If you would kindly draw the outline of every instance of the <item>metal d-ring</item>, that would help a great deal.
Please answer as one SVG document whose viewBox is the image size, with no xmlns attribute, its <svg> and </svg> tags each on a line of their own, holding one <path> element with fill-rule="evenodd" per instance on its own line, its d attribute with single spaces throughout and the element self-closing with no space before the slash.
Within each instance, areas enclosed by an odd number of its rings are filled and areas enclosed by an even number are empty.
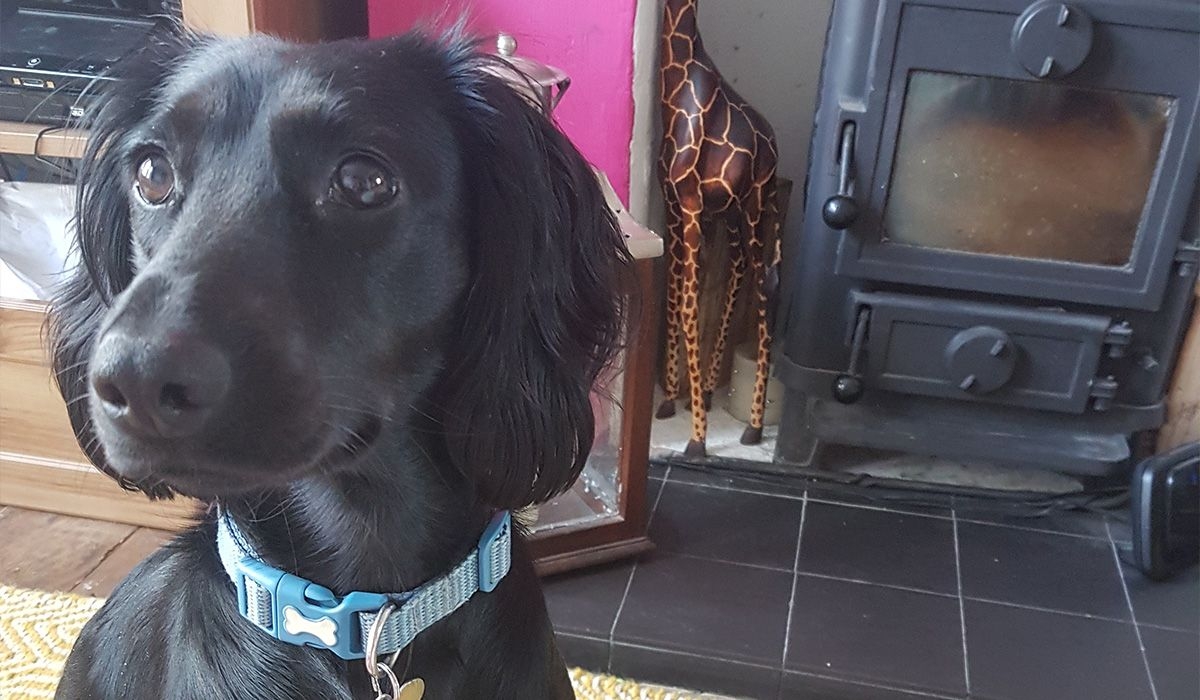
<svg viewBox="0 0 1200 700">
<path fill-rule="evenodd" d="M 378 662 L 380 640 L 385 624 L 390 615 L 399 608 L 396 604 L 390 601 L 382 606 L 374 618 L 364 646 L 364 662 L 371 680 L 372 685 L 376 693 L 382 693 L 380 686 L 380 676 L 386 676 L 392 685 L 393 691 L 398 692 L 400 687 L 398 680 L 392 669 L 398 659 L 401 649 L 397 649 L 385 663 Z"/>
<path fill-rule="evenodd" d="M 397 677 L 390 667 L 387 663 L 378 663 L 377 667 L 388 680 L 392 688 L 389 693 L 384 693 L 379 677 L 372 676 L 371 681 L 373 689 L 377 696 L 377 700 L 383 699 L 390 700 L 395 697 L 401 690 L 401 686 Z"/>
</svg>

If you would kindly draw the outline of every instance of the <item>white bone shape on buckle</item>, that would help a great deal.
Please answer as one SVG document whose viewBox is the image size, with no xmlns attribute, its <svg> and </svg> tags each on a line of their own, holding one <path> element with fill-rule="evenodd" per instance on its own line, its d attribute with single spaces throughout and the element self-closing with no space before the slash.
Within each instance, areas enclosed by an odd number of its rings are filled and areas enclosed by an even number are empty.
<svg viewBox="0 0 1200 700">
<path fill-rule="evenodd" d="M 285 606 L 283 610 L 284 616 L 284 630 L 291 635 L 308 634 L 314 637 L 328 647 L 334 647 L 337 643 L 337 633 L 338 629 L 336 621 L 328 617 L 322 617 L 316 620 L 309 619 L 292 606 Z"/>
</svg>

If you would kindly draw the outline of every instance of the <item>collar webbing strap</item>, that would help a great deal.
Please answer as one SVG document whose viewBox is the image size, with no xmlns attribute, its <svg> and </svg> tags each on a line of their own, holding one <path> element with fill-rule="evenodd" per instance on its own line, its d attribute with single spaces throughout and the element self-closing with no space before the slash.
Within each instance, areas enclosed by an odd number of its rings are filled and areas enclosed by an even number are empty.
<svg viewBox="0 0 1200 700">
<path fill-rule="evenodd" d="M 500 583 L 511 567 L 511 517 L 508 511 L 500 511 L 492 519 L 475 549 L 449 572 L 410 591 L 398 593 L 379 593 L 355 591 L 340 598 L 324 587 L 266 564 L 226 511 L 221 510 L 217 519 L 217 546 L 223 567 L 236 588 L 240 614 L 264 632 L 280 641 L 330 650 L 343 659 L 363 659 L 367 636 L 381 608 L 390 602 L 397 607 L 383 622 L 378 649 L 381 656 L 407 647 L 419 633 L 451 614 L 479 591 L 490 592 Z"/>
</svg>

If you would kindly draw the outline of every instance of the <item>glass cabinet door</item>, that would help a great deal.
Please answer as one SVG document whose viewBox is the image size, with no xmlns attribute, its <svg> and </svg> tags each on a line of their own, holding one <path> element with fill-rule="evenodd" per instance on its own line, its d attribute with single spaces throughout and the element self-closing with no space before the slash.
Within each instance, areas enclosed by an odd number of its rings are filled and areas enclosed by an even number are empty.
<svg viewBox="0 0 1200 700">
<path fill-rule="evenodd" d="M 615 213 L 636 268 L 637 294 L 642 301 L 629 305 L 636 317 L 630 319 L 623 350 L 597 382 L 590 396 L 596 425 L 592 450 L 580 477 L 566 492 L 547 503 L 516 515 L 532 534 L 531 546 L 539 572 L 550 573 L 636 554 L 651 547 L 645 531 L 647 511 L 646 494 L 650 427 L 658 326 L 653 267 L 654 259 L 663 255 L 662 239 L 635 221 L 623 207 L 603 173 L 596 173 L 609 205 Z"/>
<path fill-rule="evenodd" d="M 558 531 L 570 531 L 620 519 L 620 490 L 623 485 L 620 463 L 622 454 L 621 427 L 624 415 L 619 398 L 624 382 L 624 372 L 620 369 L 625 358 L 623 352 L 612 369 L 599 380 L 591 396 L 592 407 L 595 415 L 595 436 L 592 451 L 580 476 L 569 490 L 525 516 L 531 533 L 537 535 L 553 534 Z"/>
</svg>

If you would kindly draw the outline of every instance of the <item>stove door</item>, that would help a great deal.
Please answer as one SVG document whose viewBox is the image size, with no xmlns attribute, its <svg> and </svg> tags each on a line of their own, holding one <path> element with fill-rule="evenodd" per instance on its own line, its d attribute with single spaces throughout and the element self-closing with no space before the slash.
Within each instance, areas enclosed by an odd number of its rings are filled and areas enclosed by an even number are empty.
<svg viewBox="0 0 1200 700">
<path fill-rule="evenodd" d="M 854 302 L 857 312 L 867 311 L 870 319 L 866 346 L 867 385 L 891 391 L 1081 414 L 1090 407 L 1102 411 L 1117 389 L 1113 379 L 1096 376 L 1105 345 L 1122 342 L 1121 332 L 1108 317 L 891 293 L 855 293 Z"/>
<path fill-rule="evenodd" d="M 853 277 L 1019 296 L 1144 309 L 1158 308 L 1180 238 L 1200 159 L 1196 146 L 1200 53 L 1200 11 L 1122 7 L 1084 1 L 1047 16 L 1037 11 L 1058 3 L 992 2 L 987 12 L 931 6 L 943 3 L 889 3 L 875 70 L 889 84 L 875 86 L 861 114 L 843 111 L 843 120 L 855 123 L 853 195 L 862 209 L 840 246 L 837 272 Z"/>
</svg>

